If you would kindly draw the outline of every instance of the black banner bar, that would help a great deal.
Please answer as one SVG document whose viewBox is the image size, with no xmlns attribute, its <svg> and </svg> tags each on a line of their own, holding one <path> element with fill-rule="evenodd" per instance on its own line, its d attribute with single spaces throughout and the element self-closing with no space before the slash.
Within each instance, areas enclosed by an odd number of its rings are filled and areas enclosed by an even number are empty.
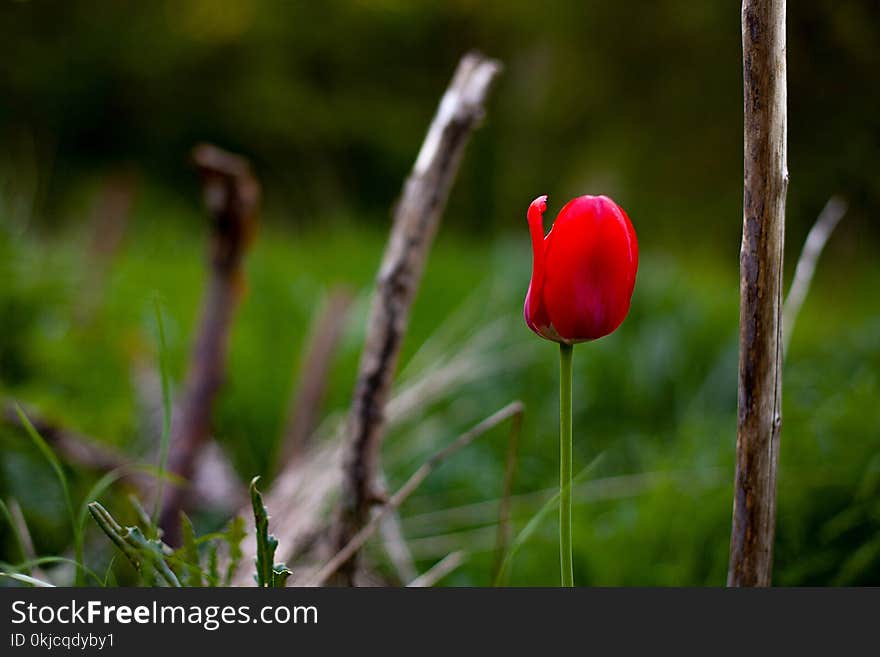
<svg viewBox="0 0 880 657">
<path fill-rule="evenodd" d="M 706 654 L 733 650 L 746 655 L 825 649 L 837 654 L 876 645 L 880 589 L 377 589 L 52 589 L 0 588 L 3 628 L 0 638 L 0 655 L 75 654 L 178 655 L 197 649 L 200 657 L 217 654 L 298 653 L 327 655 L 351 653 L 415 654 L 440 651 L 523 654 L 590 653 L 600 649 L 617 654 L 664 648 L 691 649 Z"/>
</svg>

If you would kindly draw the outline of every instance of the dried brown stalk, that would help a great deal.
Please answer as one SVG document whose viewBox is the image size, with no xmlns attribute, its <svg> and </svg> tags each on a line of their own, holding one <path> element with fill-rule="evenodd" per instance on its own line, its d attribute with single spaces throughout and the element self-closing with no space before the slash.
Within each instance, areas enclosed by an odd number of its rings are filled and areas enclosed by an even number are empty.
<svg viewBox="0 0 880 657">
<path fill-rule="evenodd" d="M 438 562 L 426 572 L 411 581 L 407 586 L 411 588 L 432 587 L 438 582 L 460 566 L 465 561 L 466 553 L 462 551 L 457 551 L 449 554 Z"/>
<path fill-rule="evenodd" d="M 345 546 L 330 559 L 308 583 L 312 586 L 321 586 L 326 582 L 355 555 L 380 526 L 386 516 L 400 507 L 406 500 L 437 467 L 449 457 L 472 443 L 475 439 L 486 433 L 506 420 L 522 413 L 524 405 L 519 401 L 514 401 L 476 425 L 443 449 L 436 453 L 417 469 L 409 478 L 353 537 Z"/>
<path fill-rule="evenodd" d="M 795 269 L 795 274 L 785 300 L 783 311 L 783 332 L 784 352 L 787 353 L 794 327 L 801 308 L 808 294 L 819 258 L 829 238 L 847 210 L 847 202 L 835 196 L 828 200 L 807 236 Z"/>
<path fill-rule="evenodd" d="M 470 134 L 483 117 L 485 102 L 492 83 L 500 69 L 499 63 L 477 54 L 469 54 L 464 57 L 442 99 L 395 211 L 392 230 L 378 276 L 350 414 L 345 451 L 345 477 L 333 542 L 342 550 L 367 522 L 372 505 L 384 497 L 377 485 L 379 454 L 385 431 L 385 409 L 412 303 L 415 297 L 430 246 Z M 342 577 L 350 583 L 356 565 L 353 560 L 341 569 Z"/>
<path fill-rule="evenodd" d="M 224 379 L 229 335 L 233 314 L 239 303 L 243 289 L 243 256 L 255 232 L 260 194 L 260 188 L 247 160 L 206 143 L 194 149 L 193 160 L 202 180 L 204 201 L 212 220 L 210 274 L 195 345 L 189 364 L 184 393 L 172 429 L 168 467 L 169 471 L 187 480 L 192 478 L 199 449 L 209 437 L 212 411 L 215 399 Z M 186 489 L 174 488 L 168 491 L 164 500 L 160 522 L 168 542 L 176 544 L 179 512 L 185 500 Z"/>
</svg>

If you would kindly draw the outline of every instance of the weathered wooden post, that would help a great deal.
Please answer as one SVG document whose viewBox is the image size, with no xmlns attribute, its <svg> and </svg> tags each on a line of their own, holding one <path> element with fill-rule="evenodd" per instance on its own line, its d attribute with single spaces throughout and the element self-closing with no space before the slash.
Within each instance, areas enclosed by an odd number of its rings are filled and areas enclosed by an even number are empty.
<svg viewBox="0 0 880 657">
<path fill-rule="evenodd" d="M 737 451 L 733 517 L 728 578 L 728 586 L 768 586 L 771 581 L 776 504 L 777 471 L 781 423 L 782 310 L 782 284 L 785 206 L 788 178 L 786 148 L 786 0 L 744 0 L 742 7 L 743 76 L 744 84 L 744 187 L 743 232 L 740 260 L 740 317 Z"/>
</svg>

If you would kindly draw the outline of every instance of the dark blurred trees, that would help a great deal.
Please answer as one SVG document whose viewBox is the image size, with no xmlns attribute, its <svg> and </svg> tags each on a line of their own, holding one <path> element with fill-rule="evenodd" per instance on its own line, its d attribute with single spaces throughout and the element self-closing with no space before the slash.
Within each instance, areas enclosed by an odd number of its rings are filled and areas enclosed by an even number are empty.
<svg viewBox="0 0 880 657">
<path fill-rule="evenodd" d="M 461 52 L 476 47 L 505 61 L 506 69 L 485 128 L 474 143 L 449 211 L 449 223 L 484 230 L 518 225 L 529 199 L 542 192 L 557 198 L 599 190 L 614 195 L 639 221 L 640 236 L 674 241 L 696 224 L 721 243 L 737 245 L 741 202 L 741 76 L 738 2 L 716 1 L 496 3 L 468 2 L 418 3 L 399 0 L 324 3 L 211 1 L 128 3 L 71 0 L 63 3 L 5 2 L 0 9 L 0 132 L 11 145 L 21 133 L 33 135 L 44 171 L 51 171 L 49 199 L 58 198 L 83 175 L 131 161 L 168 186 L 191 185 L 185 174 L 185 157 L 194 142 L 207 139 L 251 155 L 267 185 L 267 203 L 290 221 L 309 221 L 337 211 L 384 218 L 417 149 L 439 94 Z M 880 102 L 880 4 L 856 0 L 792 2 L 789 11 L 791 234 L 796 241 L 832 191 L 849 196 L 855 216 L 875 215 L 880 206 Z M 14 165 L 16 148 L 7 148 L 1 158 Z"/>
</svg>

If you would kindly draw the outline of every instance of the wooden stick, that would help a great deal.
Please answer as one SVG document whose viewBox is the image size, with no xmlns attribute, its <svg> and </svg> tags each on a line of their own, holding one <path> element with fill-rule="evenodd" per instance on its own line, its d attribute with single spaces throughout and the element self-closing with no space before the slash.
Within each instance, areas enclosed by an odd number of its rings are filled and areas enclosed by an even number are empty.
<svg viewBox="0 0 880 657">
<path fill-rule="evenodd" d="M 741 283 L 737 456 L 728 586 L 770 586 L 775 525 L 777 471 L 781 423 L 782 307 L 782 280 L 785 204 L 788 179 L 786 151 L 786 123 L 785 0 L 744 0 L 742 7 L 742 31 L 744 74 L 744 196 L 743 235 L 740 259 Z"/>
<path fill-rule="evenodd" d="M 522 413 L 524 405 L 519 401 L 514 401 L 481 422 L 459 437 L 445 448 L 436 453 L 417 469 L 401 487 L 373 517 L 352 538 L 312 579 L 309 586 L 321 586 L 352 558 L 378 529 L 386 515 L 399 508 L 403 503 L 439 465 L 449 457 L 470 444 L 477 438 L 508 419 Z"/>
<path fill-rule="evenodd" d="M 210 424 L 214 401 L 224 379 L 229 335 L 233 313 L 237 307 L 243 290 L 242 259 L 255 231 L 260 192 L 258 183 L 245 159 L 203 143 L 193 150 L 193 161 L 202 178 L 204 201 L 212 220 L 211 271 L 194 349 L 190 360 L 184 393 L 172 431 L 168 470 L 188 480 L 192 478 L 198 451 L 210 435 Z M 177 487 L 168 491 L 164 500 L 160 522 L 166 540 L 174 546 L 177 542 L 179 512 L 187 492 Z"/>
<path fill-rule="evenodd" d="M 795 274 L 785 301 L 783 312 L 784 353 L 787 353 L 796 321 L 810 288 L 819 257 L 832 233 L 846 212 L 848 204 L 840 198 L 835 196 L 830 198 L 820 213 L 815 223 L 808 234 L 796 266 Z"/>
<path fill-rule="evenodd" d="M 401 345 L 429 249 L 470 134 L 483 117 L 485 103 L 491 84 L 500 70 L 499 63 L 477 54 L 469 54 L 462 59 L 450 84 L 441 101 L 395 211 L 392 230 L 378 276 L 349 420 L 345 460 L 345 483 L 338 511 L 334 541 L 338 549 L 344 548 L 367 522 L 371 506 L 384 498 L 377 485 L 378 462 L 385 426 L 385 408 Z M 351 582 L 355 566 L 354 560 L 342 569 L 342 576 Z"/>
<path fill-rule="evenodd" d="M 465 561 L 466 553 L 462 551 L 457 551 L 449 554 L 438 562 L 426 572 L 411 581 L 407 586 L 411 588 L 428 587 L 434 586 L 437 582 L 456 569 Z"/>
</svg>

